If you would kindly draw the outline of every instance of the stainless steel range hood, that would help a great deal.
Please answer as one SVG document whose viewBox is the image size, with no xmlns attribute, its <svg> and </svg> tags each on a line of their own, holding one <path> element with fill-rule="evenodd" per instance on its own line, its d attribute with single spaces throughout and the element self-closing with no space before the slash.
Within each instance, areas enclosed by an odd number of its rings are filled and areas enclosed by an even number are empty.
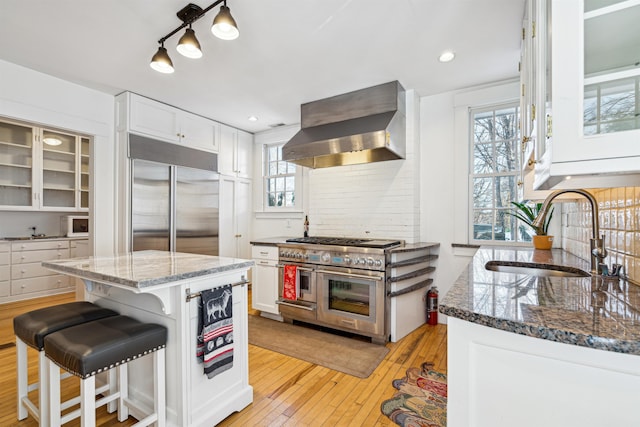
<svg viewBox="0 0 640 427">
<path fill-rule="evenodd" d="M 401 159 L 405 158 L 406 134 L 405 103 L 405 91 L 398 81 L 388 83 L 308 103 L 301 105 L 301 130 L 282 148 L 283 160 L 312 168 L 318 168 Z"/>
</svg>

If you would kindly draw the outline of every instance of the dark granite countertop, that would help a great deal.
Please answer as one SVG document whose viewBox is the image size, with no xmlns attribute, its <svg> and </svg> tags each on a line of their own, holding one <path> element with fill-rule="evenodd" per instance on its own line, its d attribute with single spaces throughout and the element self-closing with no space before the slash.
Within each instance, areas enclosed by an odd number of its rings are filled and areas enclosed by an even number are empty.
<svg viewBox="0 0 640 427">
<path fill-rule="evenodd" d="M 468 267 L 441 301 L 439 311 L 449 316 L 486 326 L 532 337 L 608 351 L 640 355 L 640 286 L 618 279 L 604 279 L 600 276 L 575 278 L 557 277 L 544 277 L 488 271 L 484 268 L 487 261 L 495 260 L 537 263 L 573 267 L 589 272 L 589 263 L 562 250 L 538 251 L 528 248 L 508 248 L 483 246 L 478 250 Z"/>
</svg>

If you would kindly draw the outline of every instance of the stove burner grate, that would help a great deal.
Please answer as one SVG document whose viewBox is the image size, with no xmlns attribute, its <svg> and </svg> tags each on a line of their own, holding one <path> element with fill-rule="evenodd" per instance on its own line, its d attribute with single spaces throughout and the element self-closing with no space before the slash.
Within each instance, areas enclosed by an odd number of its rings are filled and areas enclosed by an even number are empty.
<svg viewBox="0 0 640 427">
<path fill-rule="evenodd" d="M 334 237 L 304 237 L 300 238 L 293 238 L 285 240 L 288 243 L 295 243 L 314 244 L 327 245 L 350 246 L 360 247 L 381 248 L 390 248 L 399 245 L 401 242 L 397 240 L 384 240 L 374 239 L 356 238 Z"/>
</svg>

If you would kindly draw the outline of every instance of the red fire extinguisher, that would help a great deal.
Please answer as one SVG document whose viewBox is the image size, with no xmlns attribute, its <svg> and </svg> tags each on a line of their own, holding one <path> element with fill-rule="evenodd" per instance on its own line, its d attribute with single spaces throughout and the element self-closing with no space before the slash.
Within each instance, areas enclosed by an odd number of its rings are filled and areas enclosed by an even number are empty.
<svg viewBox="0 0 640 427">
<path fill-rule="evenodd" d="M 427 321 L 429 325 L 437 325 L 438 321 L 438 293 L 437 288 L 434 286 L 429 289 L 427 293 Z"/>
</svg>

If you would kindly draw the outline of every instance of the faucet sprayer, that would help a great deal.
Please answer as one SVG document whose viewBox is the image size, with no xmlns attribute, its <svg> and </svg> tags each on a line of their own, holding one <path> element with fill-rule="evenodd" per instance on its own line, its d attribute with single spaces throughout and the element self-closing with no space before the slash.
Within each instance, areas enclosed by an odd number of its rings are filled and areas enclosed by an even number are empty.
<svg viewBox="0 0 640 427">
<path fill-rule="evenodd" d="M 534 226 L 539 227 L 543 225 L 544 221 L 554 199 L 561 194 L 568 193 L 575 193 L 584 196 L 590 202 L 592 217 L 592 238 L 590 239 L 591 259 L 591 274 L 602 274 L 599 264 L 607 256 L 607 252 L 604 246 L 604 236 L 599 236 L 599 223 L 598 204 L 593 195 L 585 190 L 579 189 L 568 189 L 566 190 L 557 190 L 553 192 L 545 199 L 539 212 L 533 222 Z"/>
</svg>

